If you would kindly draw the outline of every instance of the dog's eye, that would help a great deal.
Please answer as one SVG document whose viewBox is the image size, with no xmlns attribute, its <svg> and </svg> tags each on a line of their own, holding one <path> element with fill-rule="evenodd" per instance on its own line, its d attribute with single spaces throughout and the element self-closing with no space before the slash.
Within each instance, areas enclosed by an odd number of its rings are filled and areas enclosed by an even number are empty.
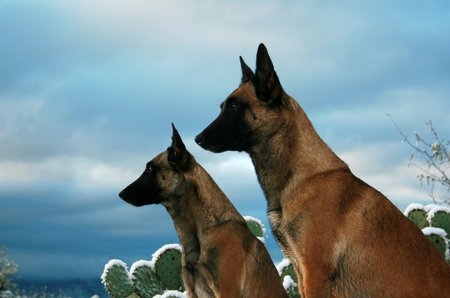
<svg viewBox="0 0 450 298">
<path fill-rule="evenodd" d="M 151 173 L 153 170 L 152 166 L 150 165 L 148 165 L 146 171 L 147 173 Z"/>
<path fill-rule="evenodd" d="M 235 103 L 233 103 L 231 104 L 231 108 L 234 112 L 235 111 L 239 108 L 239 104 Z"/>
</svg>

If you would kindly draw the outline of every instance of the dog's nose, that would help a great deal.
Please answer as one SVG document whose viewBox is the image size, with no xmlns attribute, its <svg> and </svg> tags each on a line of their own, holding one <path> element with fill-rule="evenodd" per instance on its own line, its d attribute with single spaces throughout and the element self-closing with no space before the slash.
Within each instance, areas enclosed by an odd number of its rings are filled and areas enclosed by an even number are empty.
<svg viewBox="0 0 450 298">
<path fill-rule="evenodd" d="M 122 198 L 124 194 L 124 193 L 123 189 L 119 194 L 119 197 Z"/>
<path fill-rule="evenodd" d="M 203 140 L 203 138 L 202 134 L 200 134 L 195 137 L 195 141 L 199 146 Z"/>
</svg>

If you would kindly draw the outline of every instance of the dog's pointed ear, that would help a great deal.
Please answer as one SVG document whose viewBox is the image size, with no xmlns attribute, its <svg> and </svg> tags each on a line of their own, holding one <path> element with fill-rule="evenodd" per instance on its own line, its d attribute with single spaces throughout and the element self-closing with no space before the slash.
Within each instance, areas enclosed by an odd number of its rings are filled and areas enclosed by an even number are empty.
<svg viewBox="0 0 450 298">
<path fill-rule="evenodd" d="M 254 73 L 253 72 L 244 61 L 242 57 L 241 56 L 239 57 L 241 66 L 242 73 L 242 77 L 241 84 L 245 83 L 249 81 L 250 81 L 251 77 L 253 77 Z"/>
<path fill-rule="evenodd" d="M 256 69 L 255 75 L 253 79 L 254 84 L 256 93 L 259 98 L 266 101 L 271 101 L 275 103 L 280 104 L 283 102 L 282 97 L 283 91 L 277 75 L 265 45 L 261 43 L 258 48 L 257 54 Z"/>
<path fill-rule="evenodd" d="M 172 145 L 168 149 L 168 155 L 167 159 L 173 166 L 184 171 L 190 167 L 190 154 L 187 150 L 180 136 L 173 123 L 172 124 L 173 131 L 172 140 Z"/>
</svg>

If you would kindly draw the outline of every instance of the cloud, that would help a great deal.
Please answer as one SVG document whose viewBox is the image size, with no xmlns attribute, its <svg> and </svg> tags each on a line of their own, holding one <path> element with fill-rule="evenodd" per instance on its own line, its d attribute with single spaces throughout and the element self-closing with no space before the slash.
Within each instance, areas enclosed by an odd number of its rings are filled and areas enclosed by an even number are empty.
<svg viewBox="0 0 450 298">
<path fill-rule="evenodd" d="M 0 63 L 0 201 L 0 237 L 9 248 L 11 259 L 21 262 L 21 276 L 36 277 L 46 272 L 46 278 L 99 276 L 104 265 L 110 258 L 121 258 L 130 264 L 137 259 L 150 259 L 153 252 L 164 244 L 178 241 L 171 219 L 162 206 L 133 207 L 120 200 L 117 194 L 140 175 L 146 162 L 171 145 L 171 122 L 176 125 L 188 149 L 211 175 L 243 215 L 251 215 L 262 219 L 269 231 L 266 213 L 266 203 L 248 154 L 232 152 L 214 154 L 205 151 L 195 144 L 194 137 L 218 115 L 220 103 L 238 86 L 241 74 L 238 58 L 240 54 L 253 69 L 258 43 L 265 42 L 285 91 L 299 101 L 322 137 L 349 165 L 358 176 L 384 193 L 401 209 L 409 202 L 422 202 L 428 199 L 427 189 L 419 187 L 415 170 L 407 167 L 410 148 L 400 142 L 401 138 L 386 113 L 390 113 L 406 135 L 416 131 L 428 135 L 423 122 L 432 119 L 443 138 L 450 133 L 449 102 L 450 93 L 448 5 L 443 3 L 388 1 L 369 3 L 350 1 L 337 4 L 333 2 L 213 1 L 136 1 L 115 1 L 107 5 L 100 1 L 55 2 L 7 1 L 0 6 Z M 280 260 L 282 254 L 271 236 L 266 243 L 274 259 Z"/>
<path fill-rule="evenodd" d="M 389 199 L 403 212 L 411 202 L 424 203 L 429 202 L 430 198 L 428 195 L 427 188 L 419 188 L 419 182 L 416 178 L 421 171 L 414 167 L 409 167 L 409 155 L 404 153 L 411 151 L 406 147 L 400 146 L 399 143 L 387 143 L 379 144 L 375 143 L 369 144 L 339 153 L 339 156 L 347 163 L 354 174 L 381 192 Z"/>
</svg>

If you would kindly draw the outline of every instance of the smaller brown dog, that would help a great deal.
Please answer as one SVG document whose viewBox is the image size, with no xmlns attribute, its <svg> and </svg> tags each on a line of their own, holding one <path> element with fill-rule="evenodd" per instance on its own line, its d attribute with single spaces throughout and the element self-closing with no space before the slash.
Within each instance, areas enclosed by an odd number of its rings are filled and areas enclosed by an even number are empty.
<svg viewBox="0 0 450 298">
<path fill-rule="evenodd" d="M 140 206 L 152 204 L 163 204 L 172 218 L 183 248 L 182 257 L 182 277 L 189 297 L 288 297 L 275 267 L 264 245 L 252 234 L 243 218 L 205 170 L 198 164 L 194 158 L 186 149 L 176 129 L 172 124 L 173 129 L 172 144 L 166 151 L 161 153 L 148 163 L 142 175 L 119 194 L 120 198 L 135 206 Z"/>
</svg>

